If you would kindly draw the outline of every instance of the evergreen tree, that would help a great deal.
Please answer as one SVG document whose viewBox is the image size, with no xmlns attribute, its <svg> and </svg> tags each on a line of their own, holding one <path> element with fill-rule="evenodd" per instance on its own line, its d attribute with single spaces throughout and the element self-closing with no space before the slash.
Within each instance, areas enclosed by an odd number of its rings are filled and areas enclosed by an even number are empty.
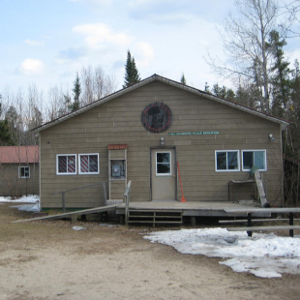
<svg viewBox="0 0 300 300">
<path fill-rule="evenodd" d="M 285 155 L 294 158 L 298 160 L 300 159 L 300 136 L 299 132 L 300 124 L 300 69 L 298 60 L 295 60 L 294 66 L 295 68 L 291 73 L 290 87 L 291 89 L 290 97 L 290 101 L 286 111 L 286 118 L 292 123 L 288 127 L 285 134 L 284 139 L 284 151 Z"/>
<path fill-rule="evenodd" d="M 74 102 L 71 108 L 71 110 L 72 112 L 79 109 L 80 106 L 79 99 L 81 92 L 80 80 L 79 79 L 78 73 L 77 72 L 76 78 L 74 82 L 74 86 L 72 92 L 73 90 L 74 96 Z"/>
<path fill-rule="evenodd" d="M 11 133 L 7 118 L 3 120 L 0 120 L 0 144 L 1 146 L 6 145 L 14 145 L 14 144 Z M 0 104 L 0 117 L 2 113 L 1 104 L 0 102 Z M 0 98 L 1 100 L 1 96 L 0 94 Z"/>
<path fill-rule="evenodd" d="M 182 75 L 180 82 L 184 85 L 186 85 L 186 80 L 183 72 Z"/>
<path fill-rule="evenodd" d="M 218 97 L 228 100 L 234 100 L 235 98 L 235 94 L 233 90 L 226 87 L 225 86 L 221 87 L 217 84 L 213 85 L 212 92 L 212 94 Z"/>
<path fill-rule="evenodd" d="M 127 59 L 125 67 L 125 79 L 123 87 L 124 88 L 128 87 L 140 81 L 141 80 L 140 77 L 138 70 L 137 70 L 135 62 L 134 57 L 132 57 L 130 51 L 128 51 L 127 54 Z"/>
<path fill-rule="evenodd" d="M 285 114 L 290 96 L 290 75 L 289 62 L 284 60 L 284 53 L 283 48 L 286 44 L 286 41 L 284 39 L 280 40 L 279 34 L 277 31 L 273 30 L 270 34 L 269 44 L 267 42 L 267 48 L 271 48 L 271 53 L 274 58 L 274 62 L 270 70 L 275 74 L 271 77 L 271 81 L 273 88 L 272 94 L 273 98 L 272 109 L 272 113 L 280 117 L 285 117 Z"/>
</svg>

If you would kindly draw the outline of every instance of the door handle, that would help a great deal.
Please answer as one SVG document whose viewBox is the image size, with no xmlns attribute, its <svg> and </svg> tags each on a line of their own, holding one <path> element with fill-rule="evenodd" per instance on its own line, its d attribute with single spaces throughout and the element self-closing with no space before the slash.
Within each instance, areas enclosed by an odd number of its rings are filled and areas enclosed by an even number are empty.
<svg viewBox="0 0 300 300">
<path fill-rule="evenodd" d="M 173 179 L 174 178 L 177 176 L 173 175 Z"/>
</svg>

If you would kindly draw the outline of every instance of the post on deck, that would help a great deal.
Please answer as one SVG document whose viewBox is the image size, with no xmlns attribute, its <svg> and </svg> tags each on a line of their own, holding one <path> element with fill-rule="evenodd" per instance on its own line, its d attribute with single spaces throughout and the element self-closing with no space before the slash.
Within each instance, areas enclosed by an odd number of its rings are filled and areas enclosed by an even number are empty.
<svg viewBox="0 0 300 300">
<path fill-rule="evenodd" d="M 248 213 L 247 218 L 247 227 L 251 227 L 252 223 L 251 220 L 252 214 L 250 213 Z M 252 237 L 252 233 L 254 232 L 251 231 L 247 231 L 248 236 L 251 237 Z"/>
<path fill-rule="evenodd" d="M 65 192 L 62 192 L 62 199 L 63 213 L 67 212 L 66 211 L 65 202 Z"/>
</svg>

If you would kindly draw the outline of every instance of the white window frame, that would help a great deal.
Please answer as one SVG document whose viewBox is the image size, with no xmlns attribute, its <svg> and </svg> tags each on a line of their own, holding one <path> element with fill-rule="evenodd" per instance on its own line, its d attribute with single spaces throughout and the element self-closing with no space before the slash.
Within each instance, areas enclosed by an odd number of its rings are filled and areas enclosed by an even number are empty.
<svg viewBox="0 0 300 300">
<path fill-rule="evenodd" d="M 29 178 L 30 178 L 30 167 L 28 166 L 19 166 L 18 169 L 18 177 L 21 178 L 26 178 L 24 179 Z M 28 176 L 21 176 L 21 169 L 24 168 L 28 168 Z"/>
<path fill-rule="evenodd" d="M 158 151 L 155 153 L 156 163 L 155 167 L 156 169 L 156 176 L 171 176 L 172 174 L 172 155 L 171 151 Z M 157 163 L 158 165 L 157 158 L 157 154 L 160 153 L 169 153 L 170 155 L 170 173 L 157 173 Z"/>
<path fill-rule="evenodd" d="M 79 174 L 82 175 L 95 175 L 100 174 L 100 164 L 99 153 L 86 153 L 84 154 L 78 154 L 78 159 L 79 163 L 78 164 Z M 98 171 L 96 172 L 81 172 L 81 156 L 93 156 L 91 155 L 96 156 L 97 156 L 98 167 Z"/>
<path fill-rule="evenodd" d="M 218 172 L 239 172 L 240 170 L 240 151 L 238 150 L 216 150 L 215 153 L 215 171 Z M 238 167 L 237 169 L 228 169 L 228 164 L 227 153 L 230 152 L 235 152 L 237 153 L 237 157 Z M 226 169 L 218 170 L 217 167 L 217 154 L 219 153 L 223 153 L 225 152 L 226 154 Z"/>
<path fill-rule="evenodd" d="M 77 155 L 75 154 L 57 154 L 56 157 L 56 175 L 77 175 Z M 75 172 L 71 173 L 72 172 L 59 172 L 59 157 L 61 157 L 62 156 L 67 156 L 65 157 L 74 156 L 75 158 Z"/>
<path fill-rule="evenodd" d="M 242 171 L 247 172 L 248 172 L 251 170 L 249 169 L 244 168 L 243 157 L 243 153 L 246 152 L 257 152 L 255 151 L 263 152 L 265 153 L 264 157 L 265 161 L 265 168 L 263 169 L 257 169 L 260 171 L 267 171 L 267 154 L 266 149 L 251 149 L 247 150 L 243 150 L 241 151 L 242 161 Z M 255 159 L 254 160 L 255 162 Z"/>
</svg>

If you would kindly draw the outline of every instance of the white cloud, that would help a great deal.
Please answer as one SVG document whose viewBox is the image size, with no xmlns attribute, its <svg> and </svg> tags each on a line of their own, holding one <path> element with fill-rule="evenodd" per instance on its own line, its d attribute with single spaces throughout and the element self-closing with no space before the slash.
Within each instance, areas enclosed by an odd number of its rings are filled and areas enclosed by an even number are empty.
<svg viewBox="0 0 300 300">
<path fill-rule="evenodd" d="M 19 67 L 20 72 L 26 75 L 34 75 L 42 73 L 44 66 L 44 65 L 41 60 L 28 58 L 29 59 L 25 59 L 21 64 L 20 69 Z"/>
<path fill-rule="evenodd" d="M 97 49 L 102 47 L 103 43 L 107 43 L 107 42 L 116 44 L 121 45 L 127 45 L 134 39 L 131 37 L 123 33 L 118 32 L 114 32 L 106 25 L 102 23 L 96 23 L 94 24 L 86 24 L 77 26 L 73 28 L 73 32 L 78 33 L 85 35 L 85 41 L 87 46 L 92 49 Z"/>
<path fill-rule="evenodd" d="M 44 42 L 42 41 L 38 41 L 27 39 L 25 41 L 26 44 L 34 46 L 43 46 L 44 44 Z"/>
<path fill-rule="evenodd" d="M 154 57 L 154 53 L 153 49 L 151 45 L 145 42 L 137 42 L 134 46 L 135 53 L 137 54 L 136 56 L 138 65 L 141 66 L 149 66 Z"/>
</svg>

